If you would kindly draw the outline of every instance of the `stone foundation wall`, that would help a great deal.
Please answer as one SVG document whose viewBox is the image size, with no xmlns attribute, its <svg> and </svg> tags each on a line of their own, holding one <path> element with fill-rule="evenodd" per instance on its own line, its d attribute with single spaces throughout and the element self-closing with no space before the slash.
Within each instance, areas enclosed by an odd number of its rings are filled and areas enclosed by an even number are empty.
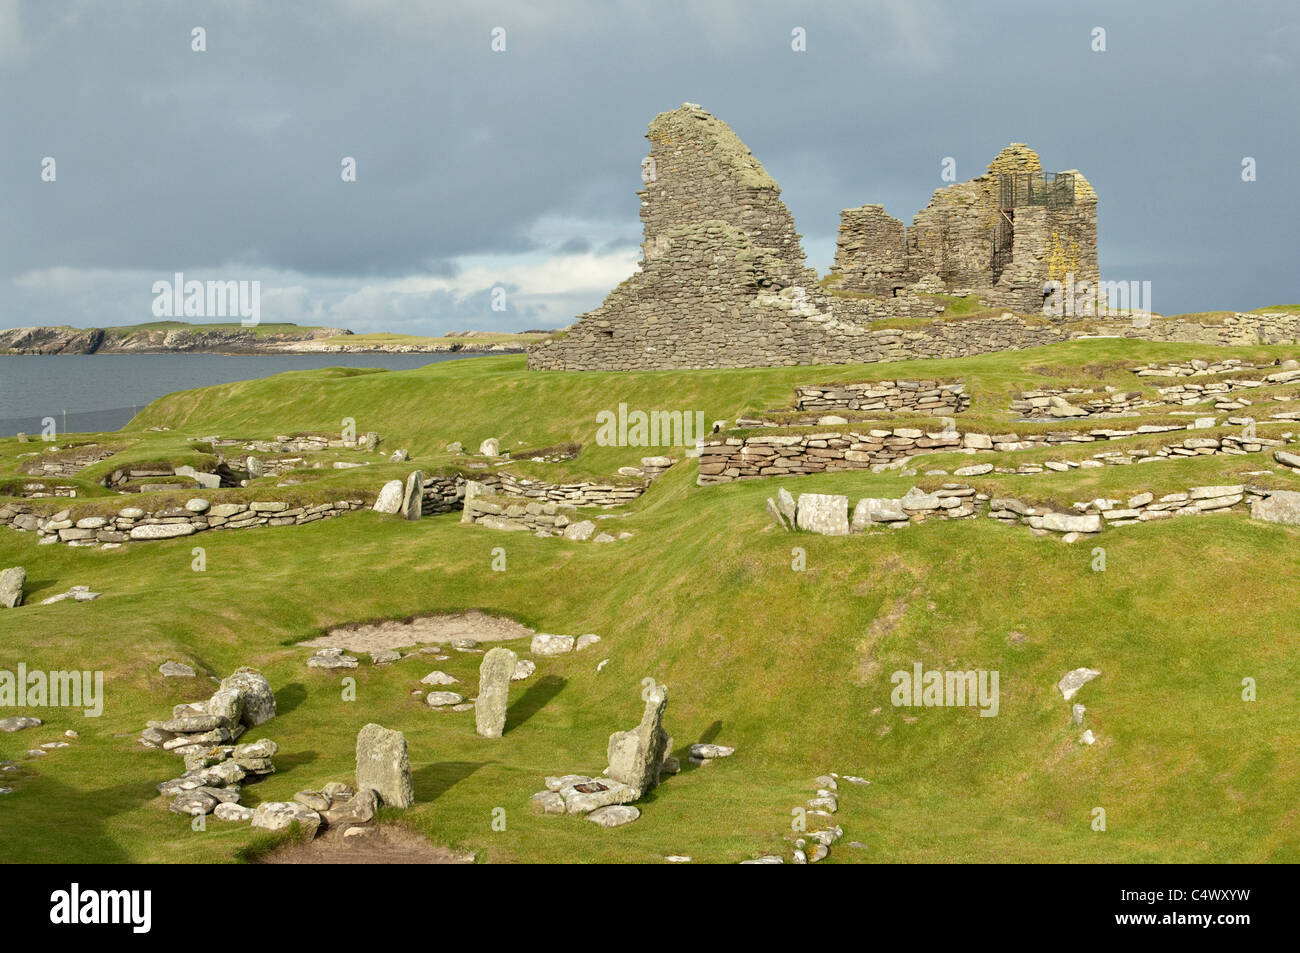
<svg viewBox="0 0 1300 953">
<path fill-rule="evenodd" d="M 474 476 L 474 479 L 496 493 L 523 501 L 563 505 L 570 508 L 592 506 L 605 508 L 627 504 L 645 493 L 648 484 L 617 484 L 588 481 L 566 484 L 559 484 L 520 477 L 505 472 L 497 471 Z M 423 483 L 421 515 L 428 516 L 463 510 L 466 481 L 465 476 L 455 476 L 426 478 Z"/>
<path fill-rule="evenodd" d="M 1105 529 L 1171 518 L 1225 512 L 1250 508 L 1253 515 L 1275 522 L 1295 522 L 1300 519 L 1300 494 L 1242 485 L 1201 486 L 1157 498 L 1148 491 L 1125 500 L 1097 499 L 1073 503 L 1067 512 L 1047 506 L 1030 506 L 1017 499 L 991 497 L 965 484 L 949 483 L 929 493 L 914 487 L 900 498 L 862 498 L 850 509 L 847 495 L 801 494 L 796 498 L 783 489 L 766 503 L 768 513 L 780 529 L 808 531 L 822 535 L 842 536 L 883 528 L 899 529 L 925 521 L 977 518 L 981 513 L 1008 525 L 1024 525 L 1041 534 L 1062 533 L 1068 540 L 1101 532 Z M 1261 504 L 1275 495 L 1281 504 L 1269 510 Z"/>
<path fill-rule="evenodd" d="M 1011 403 L 1011 412 L 1027 419 L 1043 419 L 1126 414 L 1134 412 L 1140 408 L 1159 404 L 1137 392 L 1125 392 L 1099 393 L 1090 389 L 1072 388 L 1044 388 L 1034 391 L 1020 393 Z"/>
<path fill-rule="evenodd" d="M 590 482 L 555 484 L 524 478 L 502 472 L 494 475 L 496 479 L 485 477 L 480 481 L 497 489 L 504 495 L 539 501 L 564 504 L 570 506 L 589 506 L 608 507 L 626 504 L 636 499 L 646 491 L 648 484 L 621 484 Z"/>
<path fill-rule="evenodd" d="M 950 359 L 991 352 L 1023 349 L 1089 336 L 1108 336 L 1150 341 L 1214 345 L 1300 344 L 1300 315 L 1236 313 L 1219 324 L 1204 324 L 1182 319 L 1152 317 L 1148 326 L 1137 327 L 1130 318 L 1060 322 L 1009 313 L 981 318 L 937 320 L 917 327 L 879 328 L 856 317 L 846 321 L 844 299 L 830 299 L 830 315 L 807 316 L 790 311 L 776 327 L 757 320 L 747 324 L 722 323 L 707 333 L 681 319 L 658 335 L 634 326 L 598 334 L 575 328 L 567 337 L 549 338 L 529 350 L 529 368 L 559 370 L 629 370 L 871 363 L 919 359 Z"/>
<path fill-rule="evenodd" d="M 800 385 L 796 387 L 796 409 L 819 411 L 838 409 L 858 411 L 906 412 L 936 415 L 948 415 L 962 412 L 969 406 L 970 398 L 964 391 L 964 384 L 959 381 L 911 380 L 898 379 L 851 383 L 815 385 Z"/>
<path fill-rule="evenodd" d="M 68 509 L 47 516 L 34 513 L 30 507 L 13 503 L 0 504 L 0 525 L 8 525 L 18 530 L 38 533 L 45 540 L 76 546 L 117 545 L 128 542 L 181 537 L 208 530 L 248 528 L 258 526 L 301 525 L 337 516 L 364 507 L 363 500 L 342 500 L 307 506 L 294 506 L 282 501 L 210 504 L 205 500 L 195 498 L 182 507 L 149 511 L 136 507 L 125 507 L 113 515 L 77 517 Z"/>
<path fill-rule="evenodd" d="M 1130 430 L 1104 429 L 1023 434 L 1009 433 L 992 435 L 951 431 L 929 432 L 914 428 L 854 428 L 797 433 L 756 434 L 743 437 L 721 434 L 707 440 L 700 451 L 698 485 L 711 485 L 738 480 L 852 470 L 881 470 L 904 466 L 909 458 L 924 453 L 962 451 L 980 455 L 1092 443 L 1146 434 L 1195 431 L 1195 425 L 1146 425 Z M 1090 460 L 1049 461 L 1015 467 L 999 467 L 984 461 L 956 469 L 957 476 L 972 476 L 987 472 L 1031 473 L 1147 462 L 1196 455 L 1238 455 L 1286 446 L 1286 441 L 1258 436 L 1208 435 L 1199 437 L 1182 437 L 1157 449 L 1135 448 L 1098 453 Z"/>
<path fill-rule="evenodd" d="M 516 499 L 500 496 L 481 496 L 471 499 L 464 509 L 463 521 L 494 529 L 512 531 L 525 531 L 541 536 L 561 536 L 576 514 L 575 508 L 555 503 Z"/>
</svg>

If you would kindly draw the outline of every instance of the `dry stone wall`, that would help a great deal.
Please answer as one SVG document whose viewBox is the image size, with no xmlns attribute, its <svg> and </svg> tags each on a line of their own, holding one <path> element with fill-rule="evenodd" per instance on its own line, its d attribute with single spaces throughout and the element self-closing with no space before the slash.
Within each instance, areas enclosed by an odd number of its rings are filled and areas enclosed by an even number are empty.
<svg viewBox="0 0 1300 953">
<path fill-rule="evenodd" d="M 992 497 L 966 484 L 948 483 L 930 492 L 913 486 L 900 498 L 862 498 L 852 508 L 846 495 L 800 494 L 797 498 L 783 489 L 766 501 L 767 512 L 777 526 L 787 531 L 800 530 L 839 537 L 883 528 L 898 529 L 927 521 L 977 518 L 981 513 L 1006 525 L 1023 525 L 1041 534 L 1059 533 L 1068 541 L 1112 528 L 1178 517 L 1249 510 L 1254 518 L 1272 522 L 1300 524 L 1300 493 L 1243 485 L 1200 486 L 1158 497 L 1148 491 L 1123 500 L 1104 498 L 1075 502 L 1065 511 L 1046 505 L 1030 505 L 1011 497 Z"/>
<path fill-rule="evenodd" d="M 1093 443 L 1141 435 L 1199 430 L 1194 424 L 1150 424 L 1127 430 L 1105 429 L 1018 434 L 984 434 L 952 430 L 926 431 L 915 428 L 855 428 L 738 435 L 720 434 L 708 439 L 700 449 L 697 485 L 710 485 L 748 479 L 867 469 L 877 472 L 905 466 L 912 457 L 925 453 L 962 451 L 980 456 Z M 1287 445 L 1283 439 L 1223 434 L 1178 438 L 1156 449 L 1132 448 L 1097 453 L 1091 460 L 1048 461 L 1005 468 L 983 461 L 955 470 L 957 476 L 972 476 L 990 472 L 1026 474 L 1148 462 L 1203 455 L 1242 455 Z"/>
<path fill-rule="evenodd" d="M 118 545 L 129 542 L 176 538 L 208 530 L 249 528 L 259 526 L 301 525 L 338 516 L 364 506 L 363 500 L 341 500 L 313 505 L 295 505 L 282 501 L 210 504 L 206 499 L 193 498 L 183 506 L 149 511 L 139 507 L 126 507 L 110 515 L 76 517 L 69 509 L 45 516 L 23 504 L 11 503 L 0 504 L 0 525 L 7 525 L 17 530 L 37 533 L 44 541 L 64 543 L 71 546 Z"/>
<path fill-rule="evenodd" d="M 796 406 L 798 410 L 825 411 L 835 409 L 870 412 L 904 412 L 937 415 L 948 415 L 962 412 L 969 406 L 970 398 L 964 391 L 964 384 L 958 381 L 913 380 L 898 379 L 836 384 L 800 385 L 796 387 Z"/>
</svg>

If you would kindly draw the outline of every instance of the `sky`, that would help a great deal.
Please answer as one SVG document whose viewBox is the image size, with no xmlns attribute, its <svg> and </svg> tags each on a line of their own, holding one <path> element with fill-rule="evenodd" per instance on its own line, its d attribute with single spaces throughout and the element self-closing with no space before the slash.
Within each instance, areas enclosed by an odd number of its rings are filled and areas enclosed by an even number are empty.
<svg viewBox="0 0 1300 953">
<path fill-rule="evenodd" d="M 635 270 L 641 253 L 638 197 L 646 127 L 656 114 L 693 101 L 731 125 L 781 187 L 813 267 L 824 273 L 832 263 L 840 209 L 877 202 L 906 223 L 928 201 L 950 156 L 960 181 L 974 177 L 1007 142 L 1028 142 L 1049 170 L 1080 169 L 1098 191 L 1101 271 L 1107 280 L 1150 281 L 1152 309 L 1167 314 L 1298 302 L 1296 257 L 1300 5 L 1293 3 L 1117 2 L 815 2 L 422 2 L 418 0 L 190 0 L 184 4 L 118 0 L 0 0 L 0 327 L 54 324 L 108 326 L 157 320 L 155 284 L 181 272 L 187 281 L 260 281 L 261 320 L 413 334 L 558 328 L 569 324 Z M 348 158 L 355 161 L 355 181 L 343 181 Z"/>
</svg>

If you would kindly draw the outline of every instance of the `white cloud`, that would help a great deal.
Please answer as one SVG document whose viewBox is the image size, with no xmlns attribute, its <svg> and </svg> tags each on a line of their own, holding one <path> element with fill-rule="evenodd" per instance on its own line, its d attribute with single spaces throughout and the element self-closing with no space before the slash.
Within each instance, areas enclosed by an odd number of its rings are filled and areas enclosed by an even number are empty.
<svg viewBox="0 0 1300 953">
<path fill-rule="evenodd" d="M 496 256 L 459 260 L 451 276 L 413 274 L 385 280 L 308 276 L 293 272 L 229 266 L 182 268 L 186 280 L 260 280 L 262 321 L 337 326 L 359 331 L 435 334 L 453 330 L 519 330 L 529 327 L 555 327 L 569 324 L 579 313 L 597 306 L 609 290 L 633 273 L 640 253 L 630 248 L 610 252 L 541 256 Z M 172 279 L 173 272 L 59 267 L 28 271 L 13 278 L 4 294 L 12 324 L 66 323 L 112 325 L 151 321 L 152 283 Z M 506 311 L 494 311 L 491 306 L 493 288 L 505 288 Z"/>
</svg>

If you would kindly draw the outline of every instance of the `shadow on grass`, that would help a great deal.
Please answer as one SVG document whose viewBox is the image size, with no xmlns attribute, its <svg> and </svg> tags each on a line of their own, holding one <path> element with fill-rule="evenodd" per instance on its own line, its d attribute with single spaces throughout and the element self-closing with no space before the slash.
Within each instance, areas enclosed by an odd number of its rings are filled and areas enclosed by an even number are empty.
<svg viewBox="0 0 1300 953">
<path fill-rule="evenodd" d="M 283 715 L 293 711 L 305 701 L 308 693 L 306 687 L 301 683 L 295 682 L 287 685 L 275 693 L 276 707 L 276 715 Z"/>
<path fill-rule="evenodd" d="M 549 703 L 564 688 L 565 680 L 557 675 L 547 675 L 537 681 L 508 709 L 506 723 L 503 733 L 508 733 L 525 722 Z"/>
<path fill-rule="evenodd" d="M 412 776 L 415 798 L 417 803 L 426 803 L 435 801 L 457 784 L 470 776 L 478 770 L 493 761 L 476 762 L 453 761 L 434 763 L 413 771 Z"/>
<path fill-rule="evenodd" d="M 274 761 L 277 775 L 292 771 L 296 767 L 310 764 L 319 758 L 319 752 L 312 750 L 305 750 L 282 755 L 277 753 Z M 252 780 L 251 776 L 248 780 Z"/>
<path fill-rule="evenodd" d="M 117 844 L 107 822 L 117 814 L 137 808 L 158 794 L 147 785 L 129 783 L 87 791 L 76 789 L 46 776 L 25 779 L 35 790 L 29 792 L 41 803 L 40 822 L 28 828 L 39 844 L 29 855 L 29 863 L 129 863 L 134 859 Z"/>
</svg>

